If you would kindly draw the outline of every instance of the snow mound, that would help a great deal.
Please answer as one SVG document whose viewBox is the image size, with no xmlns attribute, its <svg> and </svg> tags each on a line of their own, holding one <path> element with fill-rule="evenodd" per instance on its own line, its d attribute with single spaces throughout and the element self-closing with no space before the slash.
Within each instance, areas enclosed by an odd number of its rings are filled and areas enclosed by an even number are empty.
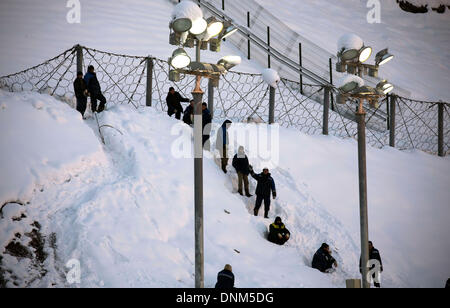
<svg viewBox="0 0 450 308">
<path fill-rule="evenodd" d="M 338 78 L 335 83 L 335 85 L 339 88 L 351 82 L 356 82 L 360 88 L 361 87 L 364 86 L 364 80 L 358 76 L 349 74 L 344 74 Z"/>
<path fill-rule="evenodd" d="M 363 47 L 364 43 L 362 39 L 358 36 L 357 35 L 352 33 L 348 33 L 341 36 L 338 41 L 338 53 L 342 50 L 354 49 L 359 50 Z"/>
<path fill-rule="evenodd" d="M 28 200 L 35 188 L 41 188 L 47 184 L 62 182 L 92 165 L 105 163 L 106 159 L 101 146 L 92 130 L 84 124 L 80 114 L 67 105 L 60 102 L 49 96 L 33 93 L 12 94 L 0 90 L 0 105 L 6 107 L 0 109 L 0 147 L 2 151 L 0 162 L 0 168 L 2 175 L 0 183 L 0 205 L 9 201 Z"/>
<path fill-rule="evenodd" d="M 188 18 L 194 21 L 198 19 L 203 18 L 203 13 L 199 6 L 193 2 L 189 0 L 184 0 L 175 6 L 172 12 L 172 19 L 183 18 Z"/>
<path fill-rule="evenodd" d="M 276 88 L 278 84 L 280 81 L 280 77 L 277 71 L 268 68 L 263 70 L 262 73 L 263 80 L 270 86 L 274 88 Z"/>
</svg>

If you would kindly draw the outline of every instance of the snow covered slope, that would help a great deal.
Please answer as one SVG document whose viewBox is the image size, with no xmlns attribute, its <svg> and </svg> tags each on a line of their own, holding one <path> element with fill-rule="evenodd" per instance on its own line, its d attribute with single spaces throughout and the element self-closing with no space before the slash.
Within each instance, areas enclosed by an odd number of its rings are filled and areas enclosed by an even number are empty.
<svg viewBox="0 0 450 308">
<path fill-rule="evenodd" d="M 94 155 L 92 162 L 76 172 L 61 167 L 55 170 L 62 182 L 45 175 L 45 167 L 41 176 L 45 179 L 36 191 L 23 200 L 24 206 L 9 204 L 0 225 L 3 245 L 11 241 L 19 222 L 10 219 L 24 212 L 28 218 L 24 222 L 37 221 L 43 227 L 39 230 L 46 236 L 54 234 L 56 244 L 45 248 L 49 258 L 44 264 L 48 274 L 27 285 L 27 259 L 17 260 L 3 252 L 3 268 L 12 269 L 24 280 L 16 282 L 22 286 L 70 286 L 65 282 L 66 263 L 73 258 L 81 262 L 81 287 L 194 287 L 193 160 L 178 156 L 180 142 L 191 144 L 191 128 L 150 108 L 136 110 L 127 106 L 117 106 L 99 115 L 99 122 L 116 128 L 102 127 L 106 143 L 103 151 L 108 156 Z M 204 158 L 205 246 L 205 285 L 213 288 L 217 273 L 227 262 L 233 265 L 238 287 L 344 287 L 346 278 L 358 277 L 359 248 L 356 147 L 355 142 L 329 137 L 310 137 L 289 129 L 280 129 L 280 162 L 268 162 L 258 158 L 255 147 L 248 146 L 250 159 L 256 170 L 268 165 L 276 182 L 279 197 L 273 203 L 269 220 L 251 216 L 255 198 L 247 199 L 236 194 L 236 176 L 230 165 L 228 175 L 223 174 L 213 158 Z M 368 148 L 370 225 L 371 238 L 381 252 L 385 266 L 383 285 L 392 287 L 409 286 L 440 286 L 447 277 L 449 247 L 445 237 L 448 232 L 448 192 L 450 161 L 421 153 L 404 153 L 389 149 L 381 150 Z M 42 137 L 51 137 L 57 129 L 65 135 L 55 137 L 49 147 L 77 145 L 80 152 L 97 153 L 100 142 L 93 142 L 93 132 L 97 133 L 96 123 L 92 118 L 82 122 L 78 113 L 62 103 L 56 105 L 52 98 L 38 94 L 2 94 L 0 104 L 14 102 L 23 107 L 10 121 L 17 122 L 39 116 L 42 111 L 33 107 L 33 101 L 41 101 L 44 110 L 52 108 L 54 112 L 74 121 L 68 121 L 62 126 L 58 118 L 50 118 Z M 323 241 L 330 244 L 339 263 L 337 273 L 326 275 L 310 268 L 312 255 Z M 293 235 L 287 246 L 281 247 L 269 243 L 265 238 L 268 226 L 276 215 L 281 216 Z M 11 173 L 9 179 L 18 193 L 7 198 L 19 198 L 19 192 L 30 185 L 22 173 Z M 25 142 L 36 135 L 31 125 L 17 125 L 16 132 Z M 232 136 L 236 130 L 246 129 L 251 132 L 266 125 L 235 126 L 229 131 Z M 14 160 L 15 151 L 10 151 L 3 158 L 3 167 Z M 230 152 L 248 141 L 238 138 L 230 147 Z M 17 144 L 9 139 L 2 139 L 1 149 Z M 81 135 L 85 141 L 67 131 L 80 132 L 88 130 L 93 130 Z M 251 192 L 256 188 L 251 179 Z M 28 160 L 32 161 L 34 156 L 29 153 Z"/>
</svg>

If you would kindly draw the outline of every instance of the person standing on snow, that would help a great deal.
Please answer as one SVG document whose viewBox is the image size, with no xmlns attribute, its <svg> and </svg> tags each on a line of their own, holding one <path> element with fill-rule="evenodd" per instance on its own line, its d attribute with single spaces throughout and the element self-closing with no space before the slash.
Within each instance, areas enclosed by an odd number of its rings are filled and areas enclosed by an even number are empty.
<svg viewBox="0 0 450 308">
<path fill-rule="evenodd" d="M 86 110 L 87 104 L 87 87 L 86 83 L 83 78 L 83 74 L 81 71 L 77 73 L 77 77 L 74 82 L 73 84 L 74 88 L 74 92 L 76 97 L 77 102 L 76 106 L 76 110 L 80 112 L 84 120 L 84 114 Z"/>
<path fill-rule="evenodd" d="M 369 261 L 373 260 L 374 261 L 378 261 L 380 266 L 379 271 L 380 269 L 380 273 L 383 272 L 383 268 L 380 254 L 378 250 L 374 247 L 372 242 L 370 241 L 368 242 L 369 248 Z M 380 288 L 381 286 L 379 282 L 374 281 L 374 285 L 376 288 Z M 360 273 L 362 273 L 362 260 L 360 257 L 360 261 L 359 265 L 360 269 Z M 372 265 L 369 270 L 369 271 L 374 269 L 376 265 Z M 376 277 L 376 273 L 375 273 L 371 276 L 374 278 Z"/>
<path fill-rule="evenodd" d="M 216 144 L 216 148 L 219 152 L 219 154 L 221 158 L 221 167 L 224 173 L 228 173 L 226 168 L 228 164 L 228 159 L 229 161 L 227 150 L 229 142 L 229 138 L 228 131 L 229 128 L 232 123 L 230 120 L 225 120 L 222 125 L 219 129 L 217 133 Z"/>
<path fill-rule="evenodd" d="M 191 125 L 193 124 L 194 108 L 194 104 L 195 104 L 194 100 L 191 100 L 189 105 L 186 108 L 183 115 L 183 122 L 187 124 L 187 125 Z"/>
<path fill-rule="evenodd" d="M 249 163 L 248 157 L 246 156 L 244 147 L 240 146 L 238 150 L 238 152 L 234 157 L 232 163 L 232 165 L 235 169 L 238 175 L 238 194 L 243 195 L 242 185 L 244 182 L 245 193 L 247 197 L 251 197 L 252 196 L 249 192 L 249 186 L 248 175 L 250 174 Z"/>
<path fill-rule="evenodd" d="M 99 113 L 103 111 L 105 107 L 106 103 L 106 98 L 103 96 L 100 85 L 95 72 L 94 66 L 90 65 L 88 68 L 88 72 L 86 73 L 84 77 L 84 81 L 86 82 L 87 88 L 88 91 L 91 98 L 91 106 L 92 112 L 97 112 Z M 97 110 L 97 100 L 99 100 L 100 104 Z"/>
<path fill-rule="evenodd" d="M 282 220 L 280 217 L 276 217 L 275 221 L 274 223 L 270 225 L 268 240 L 273 243 L 280 245 L 282 245 L 288 241 L 290 237 L 290 233 L 289 231 L 282 222 Z"/>
<path fill-rule="evenodd" d="M 218 273 L 217 280 L 217 284 L 216 282 L 215 288 L 220 289 L 230 289 L 234 288 L 234 284 L 235 280 L 234 274 L 232 273 L 232 269 L 231 265 L 227 264 L 222 271 Z"/>
<path fill-rule="evenodd" d="M 181 102 L 189 102 L 189 99 L 185 98 L 183 98 L 178 92 L 174 91 L 176 90 L 172 87 L 169 88 L 169 93 L 167 94 L 166 101 L 168 107 L 168 111 L 167 112 L 170 117 L 174 114 L 175 114 L 176 119 L 180 120 L 181 118 L 181 113 L 183 113 L 183 108 L 181 104 Z"/>
<path fill-rule="evenodd" d="M 257 181 L 256 194 L 256 199 L 254 211 L 254 215 L 258 217 L 258 212 L 263 200 L 264 200 L 265 211 L 264 218 L 269 218 L 268 215 L 270 208 L 270 201 L 271 203 L 270 197 L 271 191 L 274 199 L 276 198 L 276 192 L 275 183 L 269 172 L 269 168 L 264 168 L 262 174 L 255 174 L 252 166 L 249 166 L 250 172 L 253 178 Z"/>
<path fill-rule="evenodd" d="M 202 128 L 203 126 L 202 144 L 205 150 L 209 150 L 210 149 L 210 145 L 209 140 L 210 139 L 211 127 L 212 119 L 211 114 L 208 108 L 206 103 L 202 103 Z M 206 148 L 205 146 L 206 143 Z"/>
<path fill-rule="evenodd" d="M 312 267 L 324 273 L 328 273 L 332 271 L 333 267 L 333 264 L 336 268 L 338 266 L 337 262 L 331 255 L 331 251 L 328 244 L 324 243 L 323 243 L 319 249 L 318 249 L 313 258 L 312 263 Z"/>
</svg>

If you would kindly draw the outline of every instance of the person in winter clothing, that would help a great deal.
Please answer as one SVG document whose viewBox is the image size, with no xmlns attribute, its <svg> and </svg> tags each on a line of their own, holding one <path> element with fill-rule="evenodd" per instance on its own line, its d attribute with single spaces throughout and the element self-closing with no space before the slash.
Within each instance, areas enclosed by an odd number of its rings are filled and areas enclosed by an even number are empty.
<svg viewBox="0 0 450 308">
<path fill-rule="evenodd" d="M 171 117 L 174 113 L 176 118 L 176 119 L 180 120 L 181 118 L 181 113 L 183 113 L 183 108 L 181 104 L 181 102 L 189 102 L 189 99 L 185 98 L 183 98 L 178 92 L 174 91 L 176 90 L 172 87 L 169 88 L 169 93 L 167 94 L 166 101 L 168 108 L 168 115 Z"/>
<path fill-rule="evenodd" d="M 203 134 L 202 138 L 203 142 L 203 146 L 206 150 L 210 150 L 210 146 L 209 139 L 210 139 L 211 127 L 212 119 L 211 114 L 208 108 L 206 103 L 202 103 L 202 122 Z"/>
<path fill-rule="evenodd" d="M 86 83 L 83 78 L 83 74 L 81 71 L 77 73 L 77 77 L 73 83 L 75 96 L 77 101 L 76 108 L 81 114 L 84 119 L 84 115 L 87 105 L 87 87 Z"/>
<path fill-rule="evenodd" d="M 226 168 L 228 164 L 228 156 L 227 149 L 229 142 L 228 129 L 232 123 L 230 120 L 225 120 L 222 125 L 219 129 L 217 133 L 216 144 L 216 148 L 219 152 L 219 154 L 221 158 L 221 166 L 224 173 L 228 173 Z"/>
<path fill-rule="evenodd" d="M 322 272 L 328 272 L 333 269 L 333 264 L 336 268 L 338 265 L 336 261 L 331 255 L 331 251 L 328 244 L 324 243 L 323 243 L 321 247 L 318 249 L 313 258 L 312 263 L 312 267 Z"/>
<path fill-rule="evenodd" d="M 106 98 L 103 96 L 99 82 L 96 75 L 94 67 L 91 64 L 88 68 L 88 72 L 86 73 L 84 77 L 84 81 L 86 82 L 88 92 L 91 98 L 91 106 L 92 112 L 101 112 L 104 110 L 106 103 Z M 101 101 L 100 102 L 100 103 L 97 110 L 97 100 Z"/>
<path fill-rule="evenodd" d="M 264 217 L 268 219 L 268 215 L 270 208 L 270 195 L 272 191 L 273 199 L 277 198 L 276 197 L 276 192 L 275 183 L 269 172 L 269 168 L 264 168 L 262 174 L 255 174 L 252 166 L 249 166 L 249 171 L 253 178 L 257 181 L 256 194 L 256 199 L 254 211 L 254 215 L 258 217 L 258 212 L 264 199 L 265 212 Z"/>
<path fill-rule="evenodd" d="M 289 231 L 282 222 L 281 218 L 277 216 L 274 223 L 270 225 L 268 239 L 269 241 L 279 245 L 282 245 L 289 240 L 290 236 L 290 232 Z"/>
<path fill-rule="evenodd" d="M 191 125 L 193 124 L 194 108 L 194 104 L 195 104 L 194 100 L 191 100 L 189 105 L 186 108 L 183 115 L 183 122 L 189 125 Z"/>
<path fill-rule="evenodd" d="M 216 282 L 215 288 L 220 289 L 230 289 L 234 288 L 234 284 L 235 280 L 234 274 L 232 273 L 232 269 L 231 265 L 227 264 L 222 271 L 218 273 L 217 280 L 217 284 Z"/>
<path fill-rule="evenodd" d="M 446 283 L 446 284 L 445 288 L 448 289 L 450 289 L 450 278 L 449 278 Z"/>
<path fill-rule="evenodd" d="M 238 152 L 234 157 L 232 163 L 232 165 L 235 169 L 238 175 L 238 194 L 243 195 L 242 185 L 244 182 L 245 193 L 247 197 L 251 197 L 252 196 L 249 192 L 249 186 L 248 175 L 250 174 L 249 163 L 248 157 L 245 154 L 245 150 L 243 146 L 239 146 Z"/>
<path fill-rule="evenodd" d="M 368 242 L 369 248 L 369 261 L 372 260 L 377 260 L 380 264 L 380 272 L 383 272 L 383 269 L 381 257 L 379 251 L 375 248 L 374 247 L 372 242 L 370 241 Z M 359 266 L 360 268 L 360 273 L 362 273 L 362 258 L 360 258 Z M 380 288 L 381 287 L 380 283 L 378 283 L 374 281 L 374 285 L 376 288 Z M 369 270 L 371 270 L 375 268 L 375 265 L 372 265 Z M 376 276 L 375 272 L 372 276 L 374 279 Z"/>
</svg>

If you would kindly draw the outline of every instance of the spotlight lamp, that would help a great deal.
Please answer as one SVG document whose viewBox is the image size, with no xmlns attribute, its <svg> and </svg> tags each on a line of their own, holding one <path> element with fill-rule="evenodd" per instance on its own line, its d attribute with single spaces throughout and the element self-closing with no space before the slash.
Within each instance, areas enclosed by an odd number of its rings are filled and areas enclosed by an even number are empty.
<svg viewBox="0 0 450 308">
<path fill-rule="evenodd" d="M 388 62 L 394 58 L 394 55 L 393 55 L 388 52 L 388 48 L 382 50 L 376 54 L 376 64 L 377 66 L 382 65 Z"/>
<path fill-rule="evenodd" d="M 179 82 L 180 80 L 180 73 L 176 70 L 171 69 L 170 71 L 169 69 L 169 80 L 173 82 Z"/>
<path fill-rule="evenodd" d="M 178 48 L 173 52 L 172 56 L 169 60 L 170 65 L 175 69 L 179 69 L 183 68 L 187 66 L 191 63 L 191 59 L 183 48 Z"/>
<path fill-rule="evenodd" d="M 190 18 L 177 18 L 171 22 L 170 26 L 174 31 L 178 33 L 182 33 L 188 31 L 192 28 L 193 24 Z"/>
<path fill-rule="evenodd" d="M 230 36 L 236 32 L 237 32 L 238 28 L 237 28 L 231 24 L 226 27 L 224 27 L 222 31 L 219 35 L 219 40 L 222 40 Z"/>
<path fill-rule="evenodd" d="M 208 25 L 207 24 L 206 20 L 202 18 L 199 18 L 193 21 L 192 22 L 192 26 L 189 31 L 194 35 L 199 35 L 206 31 Z"/>
<path fill-rule="evenodd" d="M 239 56 L 225 56 L 219 60 L 217 64 L 219 65 L 223 65 L 227 71 L 234 67 L 235 66 L 240 64 L 241 62 L 241 57 Z"/>
<path fill-rule="evenodd" d="M 359 51 L 355 49 L 347 49 L 343 48 L 338 54 L 339 57 L 341 58 L 343 62 L 352 61 L 359 57 Z"/>
<path fill-rule="evenodd" d="M 362 86 L 353 91 L 353 94 L 360 95 L 371 95 L 378 94 L 378 92 L 373 87 L 367 86 Z"/>
<path fill-rule="evenodd" d="M 211 16 L 206 20 L 207 24 L 207 28 L 206 30 L 208 35 L 208 39 L 216 36 L 220 34 L 222 31 L 224 27 L 224 24 L 220 21 L 215 18 L 216 17 Z"/>
<path fill-rule="evenodd" d="M 354 81 L 351 81 L 347 83 L 340 87 L 339 88 L 340 91 L 344 93 L 348 93 L 353 91 L 358 88 L 359 85 L 358 82 Z"/>
<path fill-rule="evenodd" d="M 388 82 L 386 81 L 388 80 L 383 80 L 379 83 L 378 83 L 376 87 L 377 91 L 378 91 L 384 95 L 385 95 L 393 91 L 394 87 L 393 85 Z"/>
<path fill-rule="evenodd" d="M 366 62 L 370 57 L 372 53 L 372 48 L 368 46 L 363 46 L 359 52 L 359 61 L 362 63 Z"/>
</svg>

